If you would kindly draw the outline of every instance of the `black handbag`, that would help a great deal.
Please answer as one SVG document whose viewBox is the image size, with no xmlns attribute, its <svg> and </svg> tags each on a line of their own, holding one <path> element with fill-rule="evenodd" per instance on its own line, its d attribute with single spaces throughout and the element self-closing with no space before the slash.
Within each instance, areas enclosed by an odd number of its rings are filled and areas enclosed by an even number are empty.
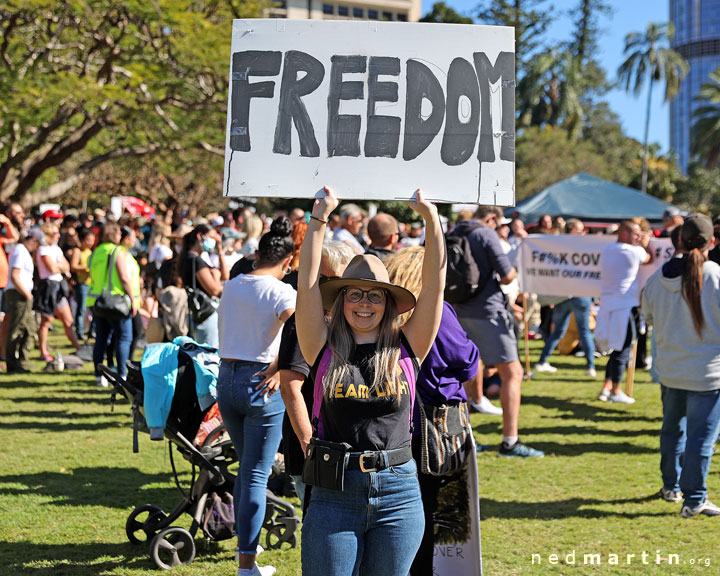
<svg viewBox="0 0 720 576">
<path fill-rule="evenodd" d="M 336 491 L 344 491 L 344 473 L 347 466 L 352 448 L 348 443 L 341 443 L 322 440 L 314 436 L 309 441 L 301 478 L 305 484 Z"/>
<path fill-rule="evenodd" d="M 210 317 L 216 311 L 219 304 L 219 299 L 210 296 L 202 290 L 198 290 L 196 284 L 196 272 L 195 257 L 192 260 L 192 287 L 186 287 L 186 291 L 188 298 L 188 306 L 192 319 L 196 324 L 200 324 Z"/>
<path fill-rule="evenodd" d="M 467 454 L 470 450 L 474 439 L 469 421 L 469 416 L 466 403 L 462 402 L 456 405 L 445 405 L 436 406 L 428 404 L 423 405 L 420 411 L 421 429 L 421 456 L 420 469 L 422 473 L 434 476 L 445 476 L 459 472 L 462 468 Z"/>
<path fill-rule="evenodd" d="M 106 274 L 106 282 L 104 282 L 101 294 L 97 296 L 95 303 L 92 308 L 93 314 L 111 321 L 127 318 L 131 312 L 131 305 L 130 298 L 125 294 L 112 294 L 111 276 L 115 263 L 115 254 L 119 247 L 117 245 L 108 258 L 108 264 Z"/>
</svg>

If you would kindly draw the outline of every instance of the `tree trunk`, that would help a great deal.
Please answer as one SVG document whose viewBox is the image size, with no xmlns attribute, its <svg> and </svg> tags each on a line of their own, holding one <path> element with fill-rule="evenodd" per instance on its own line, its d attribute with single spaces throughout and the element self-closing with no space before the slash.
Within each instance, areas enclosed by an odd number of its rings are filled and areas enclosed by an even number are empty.
<svg viewBox="0 0 720 576">
<path fill-rule="evenodd" d="M 648 147 L 649 129 L 651 110 L 651 104 L 653 84 L 653 79 L 651 74 L 649 84 L 649 88 L 646 113 L 644 137 L 644 145 L 642 167 L 642 192 L 647 194 L 648 166 Z"/>
</svg>

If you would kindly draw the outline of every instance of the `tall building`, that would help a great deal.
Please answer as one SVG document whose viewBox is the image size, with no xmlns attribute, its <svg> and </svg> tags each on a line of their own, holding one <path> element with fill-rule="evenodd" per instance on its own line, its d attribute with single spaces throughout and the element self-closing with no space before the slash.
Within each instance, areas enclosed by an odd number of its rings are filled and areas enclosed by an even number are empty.
<svg viewBox="0 0 720 576">
<path fill-rule="evenodd" d="M 272 17 L 298 19 L 334 19 L 369 20 L 415 22 L 421 18 L 421 0 L 349 0 L 345 1 L 329 0 L 280 0 L 269 10 L 267 16 Z"/>
<path fill-rule="evenodd" d="M 709 74 L 720 66 L 720 0 L 670 0 L 670 19 L 676 27 L 676 34 L 671 46 L 686 59 L 690 66 L 690 71 L 683 81 L 679 93 L 671 103 L 670 116 L 670 143 L 678 157 L 681 168 L 686 173 L 690 157 L 690 136 L 694 112 L 701 104 L 693 100 L 699 92 L 702 84 L 709 80 Z"/>
</svg>

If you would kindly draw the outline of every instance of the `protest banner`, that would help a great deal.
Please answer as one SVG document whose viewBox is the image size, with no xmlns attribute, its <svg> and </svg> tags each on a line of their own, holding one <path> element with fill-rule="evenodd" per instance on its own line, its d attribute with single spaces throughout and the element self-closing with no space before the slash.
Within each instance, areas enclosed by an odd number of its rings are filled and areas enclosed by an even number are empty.
<svg viewBox="0 0 720 576">
<path fill-rule="evenodd" d="M 431 201 L 514 205 L 514 30 L 507 27 L 386 22 L 253 19 L 233 21 L 224 182 L 225 196 L 315 197 L 325 184 L 332 187 L 340 199 L 406 200 L 420 187 Z"/>
<path fill-rule="evenodd" d="M 519 250 L 518 267 L 519 283 L 523 292 L 552 296 L 600 297 L 602 270 L 601 254 L 604 246 L 617 241 L 617 236 L 593 235 L 531 235 L 524 239 Z M 652 264 L 641 266 L 638 276 L 641 288 L 645 284 L 648 278 L 672 256 L 673 248 L 669 238 L 651 238 L 650 247 L 656 258 Z"/>
</svg>

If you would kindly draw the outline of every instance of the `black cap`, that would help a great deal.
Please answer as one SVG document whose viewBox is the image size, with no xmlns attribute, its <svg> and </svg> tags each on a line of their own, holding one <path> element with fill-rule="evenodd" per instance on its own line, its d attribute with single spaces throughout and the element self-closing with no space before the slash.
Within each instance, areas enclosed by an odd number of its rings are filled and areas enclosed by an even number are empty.
<svg viewBox="0 0 720 576">
<path fill-rule="evenodd" d="M 706 247 L 711 241 L 713 237 L 713 226 L 712 221 L 709 216 L 702 214 L 693 214 L 686 218 L 682 226 L 681 236 L 682 240 L 683 248 L 687 250 L 691 250 L 695 248 L 701 249 Z"/>
</svg>

